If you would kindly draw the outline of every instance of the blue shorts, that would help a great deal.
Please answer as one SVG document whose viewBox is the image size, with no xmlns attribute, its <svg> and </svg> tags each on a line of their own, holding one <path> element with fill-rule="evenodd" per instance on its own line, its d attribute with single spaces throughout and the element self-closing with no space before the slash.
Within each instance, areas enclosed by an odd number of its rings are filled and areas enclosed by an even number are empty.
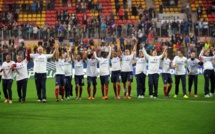
<svg viewBox="0 0 215 134">
<path fill-rule="evenodd" d="M 84 76 L 82 75 L 79 76 L 75 75 L 75 84 L 80 86 L 84 86 Z"/>
<path fill-rule="evenodd" d="M 163 82 L 164 84 L 168 84 L 169 82 L 169 84 L 173 82 L 172 79 L 171 74 L 167 73 L 162 73 Z"/>
<path fill-rule="evenodd" d="M 107 76 L 100 76 L 101 84 L 103 85 L 104 84 L 108 84 L 109 82 L 109 75 L 105 75 Z"/>
<path fill-rule="evenodd" d="M 64 79 L 65 81 L 65 75 L 58 75 L 58 73 L 55 77 L 56 83 L 55 81 L 55 86 L 64 86 L 65 82 Z"/>
<path fill-rule="evenodd" d="M 96 79 L 97 79 L 96 75 L 95 77 L 89 76 L 87 76 L 87 81 L 89 86 L 91 83 L 95 86 L 96 85 L 97 85 Z"/>
<path fill-rule="evenodd" d="M 120 70 L 118 71 L 112 71 L 111 74 L 111 82 L 113 83 L 120 82 L 121 76 L 121 71 Z"/>
<path fill-rule="evenodd" d="M 129 82 L 133 82 L 133 73 L 131 72 L 121 72 L 122 82 L 124 83 L 128 81 Z"/>
</svg>

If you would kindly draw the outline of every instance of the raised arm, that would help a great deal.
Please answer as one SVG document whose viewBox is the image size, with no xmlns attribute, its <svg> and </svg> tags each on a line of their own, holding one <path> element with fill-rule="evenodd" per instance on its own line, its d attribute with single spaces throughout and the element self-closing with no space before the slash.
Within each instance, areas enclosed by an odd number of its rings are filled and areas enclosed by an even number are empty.
<svg viewBox="0 0 215 134">
<path fill-rule="evenodd" d="M 109 46 L 109 53 L 107 57 L 109 60 L 111 56 L 112 47 L 110 46 Z"/>
<path fill-rule="evenodd" d="M 162 54 L 161 53 L 161 58 L 164 58 L 165 53 L 167 52 L 168 46 L 165 46 Z"/>
<path fill-rule="evenodd" d="M 98 59 L 96 52 L 92 53 L 94 54 L 96 60 L 97 59 L 99 62 L 99 57 Z"/>
<path fill-rule="evenodd" d="M 26 56 L 26 61 L 29 61 L 30 60 L 30 56 L 31 50 L 30 46 L 27 47 Z"/>
<path fill-rule="evenodd" d="M 204 50 L 204 47 L 203 47 L 200 53 L 199 58 L 203 58 L 204 52 L 205 48 Z"/>
<path fill-rule="evenodd" d="M 53 53 L 53 55 L 57 61 L 59 58 L 59 45 L 56 45 L 55 49 Z"/>
<path fill-rule="evenodd" d="M 117 44 L 117 52 L 119 57 L 122 56 L 122 52 L 121 47 L 119 41 Z"/>
<path fill-rule="evenodd" d="M 85 51 L 81 54 L 83 54 L 83 60 L 85 60 L 86 62 L 87 58 L 87 51 Z"/>
<path fill-rule="evenodd" d="M 143 52 L 143 53 L 147 60 L 150 56 L 147 54 L 147 53 L 145 49 L 145 48 L 144 46 L 142 50 Z"/>
</svg>

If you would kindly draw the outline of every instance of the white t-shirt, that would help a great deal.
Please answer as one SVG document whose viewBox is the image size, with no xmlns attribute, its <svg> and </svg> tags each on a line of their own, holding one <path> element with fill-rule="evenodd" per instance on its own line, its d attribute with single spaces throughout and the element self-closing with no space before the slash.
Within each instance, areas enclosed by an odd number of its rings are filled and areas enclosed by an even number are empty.
<svg viewBox="0 0 215 134">
<path fill-rule="evenodd" d="M 193 59 L 188 59 L 187 64 L 189 71 L 191 74 L 192 75 L 198 75 L 198 68 L 199 64 L 197 63 L 201 62 L 199 60 L 195 58 L 196 59 L 191 60 Z"/>
<path fill-rule="evenodd" d="M 65 76 L 72 76 L 73 75 L 72 66 L 71 58 L 70 58 L 64 63 L 65 69 Z"/>
<path fill-rule="evenodd" d="M 6 62 L 3 62 L 2 67 L 4 70 L 2 73 L 2 79 L 13 79 L 13 72 L 11 68 L 14 63 L 15 65 L 15 62 L 13 61 L 8 62 L 10 63 Z"/>
<path fill-rule="evenodd" d="M 187 59 L 188 58 L 184 57 L 175 56 L 173 60 L 173 65 L 176 65 L 177 63 L 178 67 L 176 68 L 175 69 L 175 75 L 185 75 L 186 74 L 186 70 L 185 67 L 187 63 Z"/>
<path fill-rule="evenodd" d="M 97 60 L 95 59 L 88 59 L 87 57 L 87 76 L 94 77 L 98 76 L 97 64 Z"/>
<path fill-rule="evenodd" d="M 135 74 L 137 75 L 141 73 L 147 74 L 146 73 L 146 61 L 145 57 L 141 58 L 136 57 L 135 59 L 136 61 L 136 69 Z"/>
<path fill-rule="evenodd" d="M 100 72 L 100 76 L 103 76 L 110 75 L 110 66 L 109 62 L 110 58 L 110 53 L 112 52 L 109 52 L 109 56 L 108 54 L 107 58 L 103 58 L 102 56 L 102 58 L 98 58 L 95 53 L 95 58 L 98 60 L 99 64 Z"/>
<path fill-rule="evenodd" d="M 170 66 L 171 60 L 169 58 L 165 58 L 161 61 L 162 69 L 162 73 L 166 73 L 170 74 Z"/>
<path fill-rule="evenodd" d="M 208 27 L 208 22 L 203 22 L 203 28 L 207 29 Z"/>
<path fill-rule="evenodd" d="M 148 61 L 148 74 L 158 74 L 159 72 L 159 68 L 162 57 L 162 55 L 158 56 L 152 56 L 148 55 L 146 51 L 144 50 L 146 49 L 143 49 L 143 53 L 145 57 Z"/>
<path fill-rule="evenodd" d="M 65 75 L 65 59 L 59 59 L 55 61 L 56 67 L 56 73 L 54 74 L 59 75 Z"/>
<path fill-rule="evenodd" d="M 213 70 L 214 69 L 213 66 L 212 62 L 215 58 L 215 56 L 207 56 L 209 57 L 205 56 L 200 56 L 203 60 L 203 65 L 204 71 L 207 70 Z"/>
<path fill-rule="evenodd" d="M 122 67 L 121 71 L 124 72 L 133 72 L 132 61 L 134 57 L 134 54 L 130 54 L 132 55 L 122 55 L 121 59 L 122 57 L 122 66 L 120 67 Z"/>
<path fill-rule="evenodd" d="M 77 76 L 79 76 L 84 75 L 83 66 L 83 60 L 77 61 L 79 60 L 75 60 L 74 62 L 75 74 Z"/>
<path fill-rule="evenodd" d="M 24 60 L 23 61 L 19 63 L 17 61 L 16 66 L 16 80 L 19 81 L 25 79 L 29 78 L 28 77 L 28 73 L 27 68 L 28 61 L 26 59 Z"/>
<path fill-rule="evenodd" d="M 44 73 L 48 72 L 46 71 L 47 65 L 47 59 L 54 57 L 53 56 L 53 54 L 40 54 L 42 55 L 36 54 L 30 54 L 30 57 L 33 58 L 34 62 L 34 72 L 37 73 Z"/>
<path fill-rule="evenodd" d="M 120 71 L 121 70 L 121 66 L 120 63 L 121 59 L 118 57 L 113 57 L 111 60 L 112 67 L 112 71 Z"/>
</svg>

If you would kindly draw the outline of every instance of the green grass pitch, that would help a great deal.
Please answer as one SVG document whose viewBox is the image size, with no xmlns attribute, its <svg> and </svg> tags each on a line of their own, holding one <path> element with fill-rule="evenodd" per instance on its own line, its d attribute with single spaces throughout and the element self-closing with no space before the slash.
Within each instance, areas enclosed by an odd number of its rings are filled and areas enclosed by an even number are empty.
<svg viewBox="0 0 215 134">
<path fill-rule="evenodd" d="M 13 83 L 13 104 L 3 104 L 3 92 L 1 96 L 0 111 L 0 134 L 65 134 L 69 133 L 73 134 L 90 134 L 94 133 L 107 134 L 180 134 L 215 134 L 215 97 L 211 98 L 203 98 L 204 92 L 203 94 L 204 81 L 203 76 L 199 76 L 199 85 L 198 83 L 199 98 L 195 98 L 192 96 L 186 100 L 182 98 L 182 91 L 181 87 L 178 99 L 173 99 L 174 91 L 174 85 L 171 92 L 171 96 L 168 100 L 163 98 L 163 86 L 161 76 L 159 79 L 159 94 L 158 99 L 150 99 L 148 95 L 148 89 L 146 92 L 146 97 L 143 99 L 137 99 L 136 94 L 136 83 L 135 78 L 132 87 L 132 100 L 125 99 L 115 100 L 112 85 L 112 83 L 109 84 L 109 100 L 101 100 L 101 92 L 99 82 L 99 78 L 98 80 L 96 100 L 87 100 L 87 94 L 86 83 L 84 87 L 82 100 L 74 100 L 74 96 L 70 101 L 55 102 L 54 89 L 54 79 L 47 79 L 47 103 L 36 103 L 37 98 L 35 86 L 33 78 L 28 81 L 27 102 L 24 104 L 17 102 L 16 82 Z M 148 83 L 148 78 L 145 82 Z"/>
</svg>

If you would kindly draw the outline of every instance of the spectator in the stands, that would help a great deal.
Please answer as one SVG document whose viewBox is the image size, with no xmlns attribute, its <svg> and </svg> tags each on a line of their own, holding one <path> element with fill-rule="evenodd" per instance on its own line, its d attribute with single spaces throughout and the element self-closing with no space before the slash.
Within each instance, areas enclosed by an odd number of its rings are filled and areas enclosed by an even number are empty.
<svg viewBox="0 0 215 134">
<path fill-rule="evenodd" d="M 39 30 L 36 24 L 35 26 L 34 24 L 33 29 L 33 35 L 34 39 L 38 38 L 38 32 Z"/>
<path fill-rule="evenodd" d="M 184 20 L 183 26 L 184 30 L 183 28 L 184 31 L 184 34 L 188 34 L 189 23 L 188 22 Z"/>
<path fill-rule="evenodd" d="M 54 47 L 55 41 L 53 37 L 51 36 L 49 39 L 49 43 L 48 44 L 50 45 L 51 49 Z"/>
<path fill-rule="evenodd" d="M 16 21 L 18 21 L 19 16 L 18 12 L 15 12 L 13 15 L 13 19 Z"/>
<path fill-rule="evenodd" d="M 14 46 L 14 37 L 10 37 L 8 45 L 9 44 L 10 46 Z"/>
<path fill-rule="evenodd" d="M 119 3 L 118 2 L 115 6 L 116 11 L 116 15 L 118 15 L 120 7 Z"/>
<path fill-rule="evenodd" d="M 165 36 L 167 36 L 167 22 L 166 21 L 162 23 L 164 24 L 161 25 L 161 32 L 162 34 L 160 35 Z"/>
<path fill-rule="evenodd" d="M 111 30 L 111 34 L 113 34 L 114 31 L 115 33 L 116 29 L 116 25 L 114 21 L 112 19 L 110 24 L 111 28 L 110 26 Z"/>
<path fill-rule="evenodd" d="M 62 33 L 61 32 L 58 38 L 58 39 L 60 46 L 64 46 L 63 45 L 64 38 Z"/>
<path fill-rule="evenodd" d="M 128 20 L 128 10 L 125 10 L 124 13 L 124 19 L 127 20 Z"/>
<path fill-rule="evenodd" d="M 174 34 L 176 34 L 176 33 L 178 30 L 178 24 L 175 20 L 173 21 L 171 26 Z"/>
<path fill-rule="evenodd" d="M 203 36 L 208 35 L 208 21 L 205 20 L 207 19 L 204 19 L 203 24 Z"/>
<path fill-rule="evenodd" d="M 117 26 L 117 35 L 119 38 L 122 34 L 121 35 L 122 31 L 122 26 L 123 25 L 119 24 Z"/>
<path fill-rule="evenodd" d="M 34 1 L 33 2 L 31 5 L 31 9 L 33 13 L 36 13 L 37 7 L 37 3 L 38 2 Z"/>
<path fill-rule="evenodd" d="M 21 44 L 23 41 L 24 43 L 24 40 L 22 36 L 21 35 L 18 39 L 18 43 Z"/>
<path fill-rule="evenodd" d="M 45 35 L 43 38 L 43 47 L 46 48 L 48 44 L 48 39 Z"/>
<path fill-rule="evenodd" d="M 50 44 L 47 44 L 47 47 L 45 48 L 46 50 L 46 54 L 50 54 L 51 50 Z"/>
<path fill-rule="evenodd" d="M 89 40 L 89 43 L 92 47 L 94 44 L 94 40 L 92 38 Z"/>
<path fill-rule="evenodd" d="M 31 4 L 27 4 L 27 8 L 28 12 L 27 10 L 28 15 L 30 13 L 32 13 L 32 5 Z"/>
<path fill-rule="evenodd" d="M 21 8 L 22 6 L 22 12 L 25 13 L 26 13 L 26 3 L 24 3 L 26 2 L 22 3 Z"/>
<path fill-rule="evenodd" d="M 81 7 L 80 2 L 77 2 L 76 5 L 76 13 L 79 13 L 80 11 L 80 7 L 81 9 L 80 5 Z"/>
<path fill-rule="evenodd" d="M 143 33 L 141 30 L 142 29 L 139 29 L 138 34 L 138 45 L 140 45 L 142 43 Z M 139 50 L 138 48 L 137 50 Z"/>
<path fill-rule="evenodd" d="M 65 6 L 67 5 L 68 0 L 62 0 L 62 5 Z"/>
<path fill-rule="evenodd" d="M 159 13 L 163 13 L 163 5 L 161 3 L 159 6 Z"/>
<path fill-rule="evenodd" d="M 175 0 L 170 0 L 169 3 L 171 7 L 175 6 Z"/>
<path fill-rule="evenodd" d="M 190 42 L 190 39 L 188 35 L 186 35 L 184 39 L 185 44 L 187 47 Z"/>
<path fill-rule="evenodd" d="M 87 8 L 86 2 L 81 2 L 81 7 L 82 13 L 85 13 L 86 11 L 86 6 Z"/>
<path fill-rule="evenodd" d="M 101 33 L 104 35 L 106 35 L 107 30 L 107 26 L 105 22 L 103 21 L 101 24 Z"/>
<path fill-rule="evenodd" d="M 43 43 L 40 39 L 38 42 L 38 46 L 42 46 L 43 44 Z"/>
<path fill-rule="evenodd" d="M 202 14 L 203 9 L 202 5 L 199 5 L 197 9 L 197 19 L 199 20 Z"/>
<path fill-rule="evenodd" d="M 119 19 L 123 20 L 123 18 L 124 12 L 122 8 L 121 7 L 118 11 Z"/>
<path fill-rule="evenodd" d="M 132 0 L 127 0 L 128 8 L 129 9 L 131 9 L 132 5 Z"/>
<path fill-rule="evenodd" d="M 98 6 L 98 11 L 101 12 L 102 12 L 103 7 L 102 3 L 99 3 Z"/>
</svg>

